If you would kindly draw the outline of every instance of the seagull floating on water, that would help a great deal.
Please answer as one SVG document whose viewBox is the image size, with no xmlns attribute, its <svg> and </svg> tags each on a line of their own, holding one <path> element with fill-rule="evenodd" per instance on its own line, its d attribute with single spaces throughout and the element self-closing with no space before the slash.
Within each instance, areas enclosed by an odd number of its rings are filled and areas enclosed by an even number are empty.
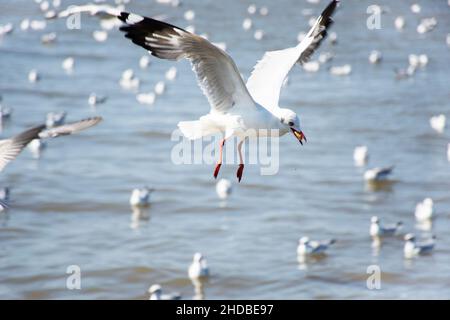
<svg viewBox="0 0 450 320">
<path fill-rule="evenodd" d="M 193 257 L 193 261 L 188 270 L 188 274 L 190 279 L 205 278 L 209 277 L 209 270 L 206 259 L 202 254 L 197 252 L 198 253 L 195 253 Z"/>
<path fill-rule="evenodd" d="M 435 246 L 435 236 L 432 236 L 432 238 L 420 243 L 416 242 L 416 238 L 414 234 L 410 233 L 406 235 L 405 236 L 404 254 L 405 258 L 411 258 L 415 257 L 413 256 L 430 254 L 433 250 Z"/>
<path fill-rule="evenodd" d="M 416 220 L 420 222 L 423 221 L 431 220 L 435 217 L 434 210 L 434 203 L 432 199 L 430 198 L 425 198 L 424 200 L 416 205 L 415 214 Z"/>
<path fill-rule="evenodd" d="M 245 18 L 242 24 L 243 29 L 246 30 L 250 30 L 253 24 L 251 19 L 250 18 L 246 18 L 246 20 Z"/>
<path fill-rule="evenodd" d="M 394 22 L 395 28 L 398 30 L 403 30 L 403 29 L 405 25 L 405 21 L 404 17 L 400 16 L 396 17 L 396 18 Z"/>
<path fill-rule="evenodd" d="M 107 97 L 105 96 L 99 96 L 95 93 L 91 93 L 89 96 L 88 100 L 88 104 L 92 106 L 94 106 L 105 103 L 107 101 Z"/>
<path fill-rule="evenodd" d="M 230 181 L 227 179 L 221 179 L 217 182 L 216 187 L 216 192 L 219 198 L 223 200 L 225 200 L 231 194 L 232 190 L 232 186 L 231 181 Z"/>
<path fill-rule="evenodd" d="M 224 136 L 220 143 L 220 153 L 219 160 L 214 171 L 214 177 L 217 177 L 222 162 L 221 155 L 225 141 L 233 136 L 238 136 L 240 140 L 238 147 L 240 158 L 240 164 L 237 174 L 238 180 L 241 180 L 244 166 L 241 151 L 242 142 L 248 137 L 275 134 L 279 136 L 292 132 L 301 144 L 306 138 L 301 130 L 299 117 L 292 110 L 280 108 L 278 102 L 281 88 L 284 80 L 290 70 L 297 62 L 303 64 L 308 60 L 325 36 L 326 30 L 332 23 L 331 17 L 339 1 L 333 0 L 322 13 L 303 41 L 294 47 L 283 50 L 267 52 L 262 59 L 256 66 L 248 80 L 246 86 L 234 62 L 226 52 L 211 44 L 208 40 L 177 27 L 164 22 L 131 13 L 121 12 L 118 18 L 127 24 L 119 29 L 134 43 L 149 51 L 156 57 L 171 60 L 177 60 L 184 58 L 189 59 L 197 76 L 199 84 L 211 105 L 211 112 L 196 121 L 182 121 L 178 125 L 182 133 L 189 139 L 195 139 L 221 132 Z M 260 129 L 265 129 L 263 134 Z"/>
<path fill-rule="evenodd" d="M 136 76 L 135 78 L 134 71 L 131 69 L 126 69 L 122 74 L 122 76 L 120 80 L 120 84 L 124 89 L 129 90 L 137 89 L 140 85 L 140 81 Z"/>
<path fill-rule="evenodd" d="M 354 162 L 356 166 L 363 166 L 367 164 L 369 158 L 368 151 L 368 147 L 364 145 L 365 146 L 359 146 L 355 147 L 353 155 Z"/>
<path fill-rule="evenodd" d="M 145 55 L 141 57 L 139 61 L 139 65 L 141 69 L 146 69 L 150 63 L 150 57 L 147 55 Z"/>
<path fill-rule="evenodd" d="M 155 103 L 156 99 L 156 95 L 154 92 L 151 92 L 147 93 L 140 93 L 136 95 L 136 100 L 141 104 L 153 105 Z"/>
<path fill-rule="evenodd" d="M 387 180 L 388 178 L 391 174 L 393 170 L 393 166 L 389 166 L 391 167 L 378 167 L 367 170 L 364 174 L 364 178 L 366 181 L 373 182 L 378 182 Z"/>
<path fill-rule="evenodd" d="M 446 125 L 446 116 L 443 114 L 439 114 L 441 115 L 433 116 L 429 120 L 431 128 L 435 130 L 435 131 L 439 133 L 443 133 L 445 129 Z"/>
<path fill-rule="evenodd" d="M 132 191 L 131 196 L 129 202 L 131 206 L 140 207 L 148 207 L 150 204 L 150 196 L 153 191 L 154 190 L 147 187 L 143 187 L 145 188 L 137 188 Z"/>
<path fill-rule="evenodd" d="M 394 224 L 385 225 L 381 225 L 380 220 L 377 216 L 373 216 L 371 219 L 370 231 L 370 235 L 373 237 L 379 237 L 392 236 L 396 234 L 399 231 L 403 224 L 402 222 L 398 222 Z"/>
<path fill-rule="evenodd" d="M 179 300 L 181 299 L 181 295 L 177 293 L 169 294 L 164 294 L 163 295 L 161 286 L 159 284 L 155 284 L 151 286 L 148 291 L 150 295 L 149 301 L 150 300 Z"/>
<path fill-rule="evenodd" d="M 108 33 L 106 31 L 100 30 L 95 30 L 97 31 L 93 31 L 92 35 L 94 39 L 98 42 L 104 42 L 106 41 L 108 37 Z"/>
<path fill-rule="evenodd" d="M 336 240 L 334 239 L 323 241 L 313 241 L 311 240 L 307 237 L 303 237 L 299 239 L 299 244 L 297 248 L 297 254 L 301 256 L 321 255 L 325 254 L 327 250 L 330 246 L 336 242 Z"/>
<path fill-rule="evenodd" d="M 381 62 L 382 58 L 382 56 L 380 52 L 376 50 L 374 50 L 370 53 L 369 58 L 369 62 L 372 64 L 377 64 Z"/>
<path fill-rule="evenodd" d="M 344 64 L 346 65 L 338 66 L 334 66 L 330 67 L 329 71 L 332 75 L 341 76 L 346 76 L 350 74 L 352 70 L 352 68 L 350 64 Z"/>
<path fill-rule="evenodd" d="M 28 79 L 30 83 L 35 83 L 39 81 L 40 80 L 40 76 L 37 71 L 36 69 L 32 69 L 29 73 L 28 75 Z"/>
</svg>

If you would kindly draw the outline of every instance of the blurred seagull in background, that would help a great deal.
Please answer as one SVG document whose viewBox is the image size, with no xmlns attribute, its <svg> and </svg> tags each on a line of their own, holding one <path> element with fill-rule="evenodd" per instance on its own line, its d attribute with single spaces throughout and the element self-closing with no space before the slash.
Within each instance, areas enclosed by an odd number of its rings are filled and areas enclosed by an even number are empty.
<svg viewBox="0 0 450 320">
<path fill-rule="evenodd" d="M 209 270 L 206 259 L 201 253 L 197 252 L 198 253 L 195 253 L 193 257 L 193 261 L 188 270 L 188 275 L 190 279 L 205 278 L 209 277 Z"/>
<path fill-rule="evenodd" d="M 403 224 L 402 222 L 398 222 L 394 224 L 382 225 L 381 226 L 380 219 L 376 216 L 371 217 L 370 234 L 373 237 L 379 237 L 392 236 L 396 234 L 399 231 Z"/>
<path fill-rule="evenodd" d="M 405 258 L 411 258 L 415 257 L 413 256 L 430 254 L 433 250 L 435 246 L 435 241 L 436 237 L 432 235 L 431 239 L 429 239 L 425 241 L 420 243 L 416 242 L 416 238 L 414 234 L 410 233 L 406 234 L 404 239 L 405 241 L 404 250 L 404 254 Z"/>
<path fill-rule="evenodd" d="M 161 286 L 159 284 L 155 284 L 151 286 L 148 291 L 150 295 L 149 301 L 150 300 L 179 300 L 181 299 L 181 295 L 177 293 L 169 294 L 164 294 L 163 295 Z"/>
<path fill-rule="evenodd" d="M 47 144 L 43 139 L 51 138 L 55 138 L 60 136 L 69 135 L 82 131 L 95 125 L 99 123 L 103 119 L 100 117 L 94 117 L 92 118 L 88 118 L 78 121 L 65 124 L 61 124 L 57 126 L 54 125 L 50 127 L 46 124 L 45 129 L 38 133 L 37 137 L 31 140 L 28 146 L 34 158 L 39 158 L 42 151 L 46 148 Z"/>
<path fill-rule="evenodd" d="M 325 254 L 330 245 L 334 244 L 337 241 L 334 239 L 323 241 L 313 241 L 311 240 L 307 237 L 303 237 L 299 239 L 299 244 L 297 248 L 297 254 L 301 256 L 321 255 Z"/>
<path fill-rule="evenodd" d="M 332 75 L 339 76 L 345 76 L 350 74 L 352 70 L 352 68 L 350 64 L 343 64 L 345 65 L 338 66 L 334 66 L 330 67 L 329 71 Z"/>
<path fill-rule="evenodd" d="M 430 220 L 434 218 L 435 217 L 434 210 L 434 203 L 432 199 L 430 198 L 426 198 L 421 202 L 420 202 L 416 205 L 415 214 L 416 220 L 420 222 Z"/>
<path fill-rule="evenodd" d="M 368 147 L 364 145 L 363 146 L 359 146 L 355 147 L 353 155 L 355 166 L 363 166 L 367 164 L 369 157 L 368 151 Z"/>
<path fill-rule="evenodd" d="M 402 31 L 405 25 L 405 20 L 403 16 L 400 16 L 396 17 L 396 18 L 394 22 L 395 28 L 400 31 L 401 29 Z"/>
<path fill-rule="evenodd" d="M 381 62 L 382 58 L 382 56 L 380 52 L 376 50 L 373 50 L 369 55 L 369 62 L 372 64 L 377 64 Z"/>
<path fill-rule="evenodd" d="M 241 150 L 243 142 L 247 137 L 272 134 L 281 136 L 291 131 L 301 144 L 307 140 L 301 129 L 299 117 L 291 110 L 280 108 L 278 102 L 283 81 L 296 63 L 302 64 L 308 61 L 326 35 L 327 29 L 332 23 L 331 17 L 339 1 L 334 0 L 326 7 L 304 39 L 297 46 L 282 50 L 267 52 L 257 64 L 248 80 L 245 84 L 235 64 L 228 54 L 202 37 L 167 23 L 135 14 L 124 12 L 118 13 L 118 18 L 126 24 L 120 28 L 132 42 L 142 47 L 158 58 L 170 60 L 188 59 L 192 65 L 202 91 L 206 95 L 211 106 L 211 111 L 196 121 L 182 121 L 178 125 L 182 133 L 189 139 L 195 139 L 221 132 L 224 136 L 220 143 L 219 159 L 214 171 L 214 178 L 218 175 L 222 161 L 222 149 L 227 138 L 238 136 L 241 140 L 238 145 L 240 163 L 236 177 L 241 181 L 244 165 Z M 260 129 L 265 129 L 263 134 Z"/>
<path fill-rule="evenodd" d="M 391 167 L 378 167 L 367 170 L 364 174 L 364 179 L 367 181 L 372 182 L 376 182 L 383 181 L 387 180 L 389 176 L 392 172 L 394 167 L 390 166 Z"/>
<path fill-rule="evenodd" d="M 435 131 L 439 133 L 443 133 L 445 129 L 446 125 L 446 116 L 443 114 L 439 114 L 441 115 L 433 116 L 429 120 L 431 128 L 435 130 Z"/>
<path fill-rule="evenodd" d="M 232 185 L 230 180 L 226 179 L 221 179 L 217 182 L 216 187 L 216 192 L 218 196 L 221 200 L 224 200 L 228 198 L 232 191 Z"/>
<path fill-rule="evenodd" d="M 95 93 L 91 93 L 89 96 L 88 100 L 88 104 L 92 106 L 94 106 L 105 103 L 107 101 L 107 97 L 105 96 L 99 96 Z"/>
<path fill-rule="evenodd" d="M 154 190 L 147 187 L 142 187 L 144 188 L 136 188 L 132 191 L 131 196 L 129 202 L 132 207 L 148 207 L 150 204 L 150 196 L 151 194 Z"/>
</svg>

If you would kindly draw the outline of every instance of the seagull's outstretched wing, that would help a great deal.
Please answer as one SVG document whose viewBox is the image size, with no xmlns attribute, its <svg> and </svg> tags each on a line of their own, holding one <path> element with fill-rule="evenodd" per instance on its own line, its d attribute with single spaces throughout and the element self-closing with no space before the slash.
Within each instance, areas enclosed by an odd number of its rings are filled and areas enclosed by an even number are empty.
<svg viewBox="0 0 450 320">
<path fill-rule="evenodd" d="M 120 28 L 132 42 L 146 49 L 153 55 L 159 58 L 171 60 L 187 59 L 191 62 L 193 69 L 197 76 L 198 83 L 213 109 L 220 112 L 226 112 L 236 104 L 253 106 L 254 103 L 245 85 L 235 64 L 228 54 L 205 39 L 175 26 L 153 19 L 130 13 L 122 12 L 118 18 L 127 24 Z"/>
<path fill-rule="evenodd" d="M 315 23 L 306 36 L 296 47 L 276 51 L 266 52 L 262 59 L 256 65 L 252 73 L 247 82 L 247 87 L 254 100 L 265 108 L 270 109 L 277 108 L 281 89 L 284 80 L 291 69 L 297 62 L 302 64 L 308 61 L 310 57 L 318 47 L 326 35 L 326 30 L 333 22 L 331 18 L 339 1 L 333 0 L 326 8 L 318 18 Z"/>
<path fill-rule="evenodd" d="M 41 125 L 25 131 L 9 139 L 0 140 L 0 173 L 8 163 L 16 158 L 20 152 L 24 149 L 28 143 L 34 139 L 39 138 L 39 133 L 47 127 L 45 125 Z"/>
<path fill-rule="evenodd" d="M 84 5 L 73 5 L 58 13 L 58 18 L 65 18 L 70 16 L 74 14 L 84 13 L 88 13 L 91 15 L 97 15 L 103 17 L 115 17 L 119 15 L 122 10 L 123 12 L 124 6 L 113 7 L 109 5 L 103 4 L 88 4 Z"/>
<path fill-rule="evenodd" d="M 100 117 L 91 117 L 93 118 L 88 118 L 75 122 L 69 123 L 59 126 L 48 129 L 39 133 L 39 138 L 54 138 L 60 136 L 73 134 L 91 127 L 99 123 L 103 119 Z"/>
</svg>

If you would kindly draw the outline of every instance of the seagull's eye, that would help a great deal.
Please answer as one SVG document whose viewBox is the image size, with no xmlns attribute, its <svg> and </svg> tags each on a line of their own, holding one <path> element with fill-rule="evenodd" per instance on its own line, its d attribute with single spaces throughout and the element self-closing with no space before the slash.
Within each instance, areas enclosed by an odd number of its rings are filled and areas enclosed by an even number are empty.
<svg viewBox="0 0 450 320">
<path fill-rule="evenodd" d="M 287 124 L 290 126 L 293 126 L 294 124 L 295 123 L 291 121 Z"/>
</svg>

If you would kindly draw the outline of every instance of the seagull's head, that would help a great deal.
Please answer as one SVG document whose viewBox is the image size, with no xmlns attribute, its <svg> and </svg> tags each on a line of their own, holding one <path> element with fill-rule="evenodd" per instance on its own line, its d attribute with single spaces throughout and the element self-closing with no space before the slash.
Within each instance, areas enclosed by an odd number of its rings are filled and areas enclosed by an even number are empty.
<svg viewBox="0 0 450 320">
<path fill-rule="evenodd" d="M 198 252 L 194 254 L 193 258 L 193 262 L 201 262 L 204 258 L 204 256 L 200 253 Z"/>
<path fill-rule="evenodd" d="M 279 116 L 279 117 L 283 131 L 285 129 L 288 133 L 289 129 L 303 146 L 303 139 L 306 143 L 307 140 L 306 137 L 302 131 L 300 125 L 300 120 L 296 113 L 289 109 L 280 109 Z"/>
<path fill-rule="evenodd" d="M 379 222 L 379 218 L 377 216 L 373 216 L 371 219 L 371 222 L 374 223 L 378 224 Z"/>
<path fill-rule="evenodd" d="M 404 239 L 405 241 L 414 242 L 415 240 L 415 235 L 411 233 L 409 233 L 405 235 Z"/>
<path fill-rule="evenodd" d="M 305 245 L 309 243 L 309 237 L 305 236 L 301 237 L 299 240 L 299 244 L 304 245 Z"/>
</svg>

